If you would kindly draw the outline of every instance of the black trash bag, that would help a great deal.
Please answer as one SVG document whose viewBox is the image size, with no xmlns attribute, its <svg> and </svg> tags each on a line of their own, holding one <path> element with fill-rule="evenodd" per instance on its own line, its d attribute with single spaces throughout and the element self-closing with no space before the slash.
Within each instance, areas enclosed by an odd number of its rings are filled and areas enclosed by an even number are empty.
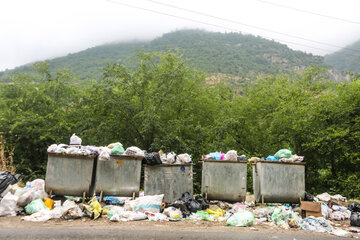
<svg viewBox="0 0 360 240">
<path fill-rule="evenodd" d="M 1 172 L 0 173 L 0 194 L 4 192 L 9 185 L 16 184 L 18 181 L 21 175 L 19 174 L 12 174 L 8 171 L 3 171 Z"/>
<path fill-rule="evenodd" d="M 352 212 L 360 212 L 360 204 L 356 202 L 351 202 L 348 206 L 348 210 L 350 210 Z"/>
<path fill-rule="evenodd" d="M 179 200 L 184 201 L 186 205 L 189 210 L 196 213 L 198 210 L 202 210 L 202 207 L 200 203 L 194 199 L 190 193 L 186 192 L 185 192 Z"/>
<path fill-rule="evenodd" d="M 204 210 L 208 208 L 209 208 L 209 204 L 206 200 L 206 199 L 201 196 L 198 196 L 198 194 L 195 198 L 195 200 L 199 202 L 201 204 L 202 210 Z"/>
<path fill-rule="evenodd" d="M 314 196 L 307 192 L 305 192 L 304 201 L 314 201 Z"/>
<path fill-rule="evenodd" d="M 192 212 L 196 213 L 197 211 L 202 210 L 202 206 L 199 202 L 194 199 L 190 199 L 186 204 L 187 204 L 188 209 Z"/>
<path fill-rule="evenodd" d="M 350 225 L 353 226 L 360 227 L 360 212 L 352 212 L 350 218 Z"/>
<path fill-rule="evenodd" d="M 193 198 L 190 194 L 189 192 L 186 192 L 182 194 L 181 198 L 178 199 L 186 203 L 191 199 L 193 199 Z"/>
<path fill-rule="evenodd" d="M 166 206 L 169 207 L 174 207 L 180 209 L 180 210 L 185 217 L 190 215 L 191 213 L 188 208 L 185 202 L 181 200 L 177 200 L 173 203 Z"/>
<path fill-rule="evenodd" d="M 153 152 L 151 153 L 145 153 L 145 155 L 142 161 L 143 164 L 151 165 L 155 165 L 162 164 L 160 157 L 160 156 L 157 152 Z"/>
</svg>

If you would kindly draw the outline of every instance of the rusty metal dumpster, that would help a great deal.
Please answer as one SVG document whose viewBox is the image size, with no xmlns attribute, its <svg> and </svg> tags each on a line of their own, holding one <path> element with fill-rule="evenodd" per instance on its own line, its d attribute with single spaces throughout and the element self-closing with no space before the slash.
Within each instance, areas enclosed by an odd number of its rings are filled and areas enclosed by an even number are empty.
<svg viewBox="0 0 360 240">
<path fill-rule="evenodd" d="M 153 166 L 145 165 L 144 174 L 144 195 L 153 195 L 164 194 L 163 202 L 170 203 L 180 198 L 184 192 L 188 192 L 193 196 L 193 164 L 162 164 Z"/>
<path fill-rule="evenodd" d="M 90 155 L 86 156 L 80 155 L 65 155 L 58 153 L 48 153 L 48 158 L 45 181 L 45 188 L 46 192 L 58 195 L 67 195 L 78 196 L 91 195 L 91 193 L 93 170 L 96 166 L 97 155 Z"/>
<path fill-rule="evenodd" d="M 270 161 L 259 161 L 252 164 L 253 170 L 253 184 L 255 199 L 256 202 L 269 203 L 269 202 L 276 203 L 298 203 L 304 198 L 305 190 L 305 163 L 294 163 Z"/>
<path fill-rule="evenodd" d="M 94 189 L 95 193 L 100 193 L 100 196 L 108 195 L 109 196 L 132 196 L 134 197 L 139 195 L 140 185 L 141 170 L 142 156 L 116 155 L 111 155 L 109 160 L 105 161 L 100 160 L 97 162 L 96 177 Z"/>
<path fill-rule="evenodd" d="M 202 177 L 202 183 L 201 188 L 203 196 L 210 200 L 218 200 L 231 201 L 235 202 L 237 201 L 241 202 L 245 201 L 246 197 L 247 171 L 247 161 L 236 161 L 214 160 L 203 160 Z"/>
</svg>

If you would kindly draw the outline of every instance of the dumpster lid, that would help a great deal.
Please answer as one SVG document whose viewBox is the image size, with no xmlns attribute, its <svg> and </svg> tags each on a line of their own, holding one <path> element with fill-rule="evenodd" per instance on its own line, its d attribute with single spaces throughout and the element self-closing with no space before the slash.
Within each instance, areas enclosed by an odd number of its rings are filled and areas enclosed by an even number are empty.
<svg viewBox="0 0 360 240">
<path fill-rule="evenodd" d="M 144 164 L 145 167 L 171 167 L 186 166 L 193 166 L 193 163 L 188 163 L 190 164 L 164 164 L 150 165 Z"/>
<path fill-rule="evenodd" d="M 72 154 L 57 153 L 51 152 L 47 152 L 48 155 L 62 157 L 78 158 L 88 158 L 93 159 L 97 157 L 99 155 L 95 154 L 97 155 L 88 155 Z"/>
<path fill-rule="evenodd" d="M 298 165 L 306 165 L 306 163 L 304 162 L 285 162 L 273 161 L 261 160 L 259 161 L 255 162 L 257 163 L 252 163 L 252 165 L 257 165 L 255 164 L 261 162 L 265 163 L 268 163 L 281 164 Z"/>
<path fill-rule="evenodd" d="M 124 155 L 110 154 L 111 157 L 120 158 L 132 158 L 141 159 L 145 158 L 143 156 L 129 155 Z"/>
<path fill-rule="evenodd" d="M 227 160 L 215 160 L 209 159 L 205 160 L 204 158 L 203 162 L 218 162 L 233 163 L 246 163 L 249 161 L 243 160 L 239 161 L 235 160 L 237 161 Z M 200 160 L 199 162 L 201 162 Z"/>
</svg>

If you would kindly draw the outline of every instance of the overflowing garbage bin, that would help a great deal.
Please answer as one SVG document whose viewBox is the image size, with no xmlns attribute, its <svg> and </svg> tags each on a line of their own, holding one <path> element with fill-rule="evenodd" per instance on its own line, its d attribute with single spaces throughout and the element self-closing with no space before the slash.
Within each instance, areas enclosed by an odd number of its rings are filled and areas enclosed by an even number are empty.
<svg viewBox="0 0 360 240">
<path fill-rule="evenodd" d="M 266 161 L 258 161 L 252 165 L 253 171 L 253 184 L 255 200 L 256 202 L 267 203 L 299 203 L 302 198 L 303 200 L 305 193 L 305 163 L 301 162 L 288 162 Z"/>
<path fill-rule="evenodd" d="M 144 195 L 153 195 L 164 194 L 163 202 L 170 203 L 180 198 L 184 192 L 188 192 L 193 196 L 193 164 L 161 164 L 152 166 L 148 165 L 144 165 Z"/>
<path fill-rule="evenodd" d="M 247 173 L 247 161 L 237 161 L 215 160 L 204 160 L 202 170 L 202 180 L 201 189 L 203 196 L 210 200 L 221 200 L 226 201 L 241 202 L 245 201 L 246 197 Z"/>
<path fill-rule="evenodd" d="M 134 197 L 139 195 L 140 185 L 141 169 L 141 165 L 143 156 L 115 155 L 110 155 L 110 159 L 105 161 L 100 160 L 97 162 L 96 175 L 95 185 L 94 190 L 96 194 L 100 194 L 100 196 L 130 196 Z"/>
<path fill-rule="evenodd" d="M 93 171 L 96 166 L 97 155 L 69 155 L 58 153 L 48 153 L 48 158 L 46 174 L 45 181 L 45 188 L 46 192 L 58 195 L 83 196 L 92 194 L 92 183 Z"/>
</svg>

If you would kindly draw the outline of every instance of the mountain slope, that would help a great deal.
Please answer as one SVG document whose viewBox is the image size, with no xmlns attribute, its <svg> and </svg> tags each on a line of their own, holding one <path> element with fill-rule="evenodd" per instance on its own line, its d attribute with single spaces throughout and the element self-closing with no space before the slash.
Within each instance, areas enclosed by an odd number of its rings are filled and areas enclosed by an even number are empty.
<svg viewBox="0 0 360 240">
<path fill-rule="evenodd" d="M 326 63 L 331 65 L 340 71 L 345 71 L 349 72 L 360 73 L 360 40 L 350 45 L 346 46 L 346 49 L 343 49 L 332 54 L 326 55 L 325 57 L 325 61 Z M 354 51 L 349 49 L 353 49 L 357 51 Z"/>
<path fill-rule="evenodd" d="M 325 66 L 324 59 L 319 56 L 315 56 L 299 51 L 292 50 L 285 45 L 272 41 L 250 35 L 243 35 L 239 33 L 221 33 L 209 32 L 198 30 L 183 30 L 165 34 L 161 37 L 148 42 L 136 42 L 109 44 L 96 47 L 62 57 L 48 60 L 51 69 L 62 68 L 67 68 L 71 70 L 82 79 L 90 78 L 95 79 L 101 79 L 101 69 L 108 63 L 120 62 L 130 67 L 132 66 L 130 58 L 136 51 L 140 49 L 162 51 L 178 49 L 185 57 L 189 59 L 190 64 L 199 69 L 211 74 L 220 73 L 248 78 L 261 74 L 273 74 L 281 72 L 289 72 L 313 65 L 320 66 Z M 29 65 L 14 69 L 17 71 L 25 71 L 30 69 Z"/>
</svg>

